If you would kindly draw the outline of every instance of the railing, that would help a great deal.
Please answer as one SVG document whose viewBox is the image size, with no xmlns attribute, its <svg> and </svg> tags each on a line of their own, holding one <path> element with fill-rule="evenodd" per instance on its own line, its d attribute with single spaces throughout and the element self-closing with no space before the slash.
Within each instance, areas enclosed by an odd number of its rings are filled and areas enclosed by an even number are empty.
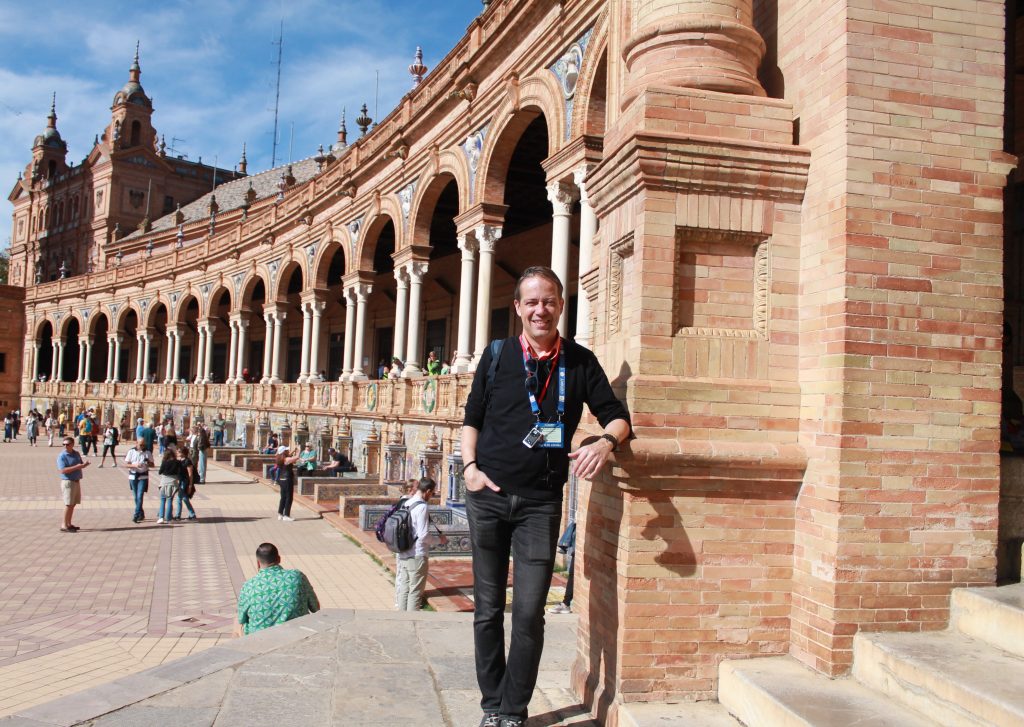
<svg viewBox="0 0 1024 727">
<path fill-rule="evenodd" d="M 271 411 L 301 411 L 317 415 L 360 414 L 440 421 L 460 421 L 473 379 L 471 374 L 374 381 L 265 384 L 118 383 L 48 381 L 23 383 L 23 395 L 37 399 L 78 402 L 126 402 L 167 406 L 176 404 Z"/>
</svg>

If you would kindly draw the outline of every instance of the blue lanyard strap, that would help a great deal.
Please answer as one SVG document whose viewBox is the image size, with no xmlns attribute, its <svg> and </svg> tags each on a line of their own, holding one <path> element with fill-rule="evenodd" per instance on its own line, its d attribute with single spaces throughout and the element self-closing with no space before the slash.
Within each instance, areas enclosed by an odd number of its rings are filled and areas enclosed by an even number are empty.
<svg viewBox="0 0 1024 727">
<path fill-rule="evenodd" d="M 565 352 L 561 351 L 558 357 L 559 361 L 558 368 L 558 389 L 557 414 L 560 421 L 565 411 L 566 379 L 566 371 L 564 362 L 565 358 Z M 527 392 L 531 410 L 534 415 L 539 421 L 541 412 L 535 396 L 533 392 L 528 390 Z M 525 366 L 525 352 L 524 354 L 524 368 Z"/>
</svg>

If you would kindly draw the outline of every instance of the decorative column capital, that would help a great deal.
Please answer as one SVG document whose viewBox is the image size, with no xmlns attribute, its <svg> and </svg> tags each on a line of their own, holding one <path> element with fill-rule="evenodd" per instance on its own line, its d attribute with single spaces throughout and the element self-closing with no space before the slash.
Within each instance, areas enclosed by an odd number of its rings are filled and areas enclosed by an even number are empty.
<svg viewBox="0 0 1024 727">
<path fill-rule="evenodd" d="M 403 288 L 407 287 L 409 283 L 409 272 L 403 264 L 402 266 L 396 267 L 394 271 L 394 276 L 398 287 Z"/>
<path fill-rule="evenodd" d="M 573 180 L 578 189 L 580 201 L 582 205 L 590 205 L 590 202 L 587 190 L 587 180 L 589 173 L 593 170 L 595 165 L 591 164 L 585 164 L 573 171 Z"/>
<path fill-rule="evenodd" d="M 410 282 L 411 283 L 421 284 L 429 269 L 429 263 L 426 261 L 412 261 L 406 265 Z"/>
<path fill-rule="evenodd" d="M 352 287 L 358 303 L 365 304 L 372 291 L 372 284 L 366 283 L 358 283 Z"/>
<path fill-rule="evenodd" d="M 553 207 L 553 214 L 556 216 L 570 216 L 572 207 L 577 198 L 575 186 L 562 182 L 552 182 L 547 185 L 547 191 L 548 199 Z"/>
<path fill-rule="evenodd" d="M 457 236 L 457 241 L 459 249 L 462 251 L 462 260 L 475 260 L 476 254 L 478 252 L 479 246 L 476 240 L 467 234 L 462 234 Z"/>
<path fill-rule="evenodd" d="M 172 325 L 168 325 L 166 329 L 166 334 L 169 338 L 173 336 L 178 337 L 181 331 L 180 326 L 176 324 Z"/>
<path fill-rule="evenodd" d="M 485 224 L 478 227 L 474 230 L 474 234 L 477 241 L 480 253 L 494 253 L 496 242 L 502 237 L 502 228 L 498 226 L 488 225 Z"/>
</svg>

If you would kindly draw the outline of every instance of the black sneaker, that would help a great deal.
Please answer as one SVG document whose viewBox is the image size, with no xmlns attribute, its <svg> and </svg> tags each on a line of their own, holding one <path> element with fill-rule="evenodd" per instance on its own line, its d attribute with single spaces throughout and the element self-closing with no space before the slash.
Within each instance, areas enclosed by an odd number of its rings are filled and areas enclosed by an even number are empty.
<svg viewBox="0 0 1024 727">
<path fill-rule="evenodd" d="M 478 727 L 500 727 L 501 723 L 501 716 L 496 713 L 485 713 Z"/>
<path fill-rule="evenodd" d="M 504 716 L 500 718 L 499 727 L 522 727 L 525 723 L 525 718 L 517 716 Z"/>
</svg>

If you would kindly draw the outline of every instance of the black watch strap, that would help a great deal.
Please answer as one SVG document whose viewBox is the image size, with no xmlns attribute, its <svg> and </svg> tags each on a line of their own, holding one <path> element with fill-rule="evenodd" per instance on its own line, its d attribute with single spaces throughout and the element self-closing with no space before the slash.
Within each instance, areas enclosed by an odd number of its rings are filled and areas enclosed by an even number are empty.
<svg viewBox="0 0 1024 727">
<path fill-rule="evenodd" d="M 619 443 L 617 439 L 614 435 L 607 433 L 603 433 L 600 438 L 608 441 L 612 443 L 613 447 L 611 452 L 615 452 L 617 448 Z"/>
</svg>

